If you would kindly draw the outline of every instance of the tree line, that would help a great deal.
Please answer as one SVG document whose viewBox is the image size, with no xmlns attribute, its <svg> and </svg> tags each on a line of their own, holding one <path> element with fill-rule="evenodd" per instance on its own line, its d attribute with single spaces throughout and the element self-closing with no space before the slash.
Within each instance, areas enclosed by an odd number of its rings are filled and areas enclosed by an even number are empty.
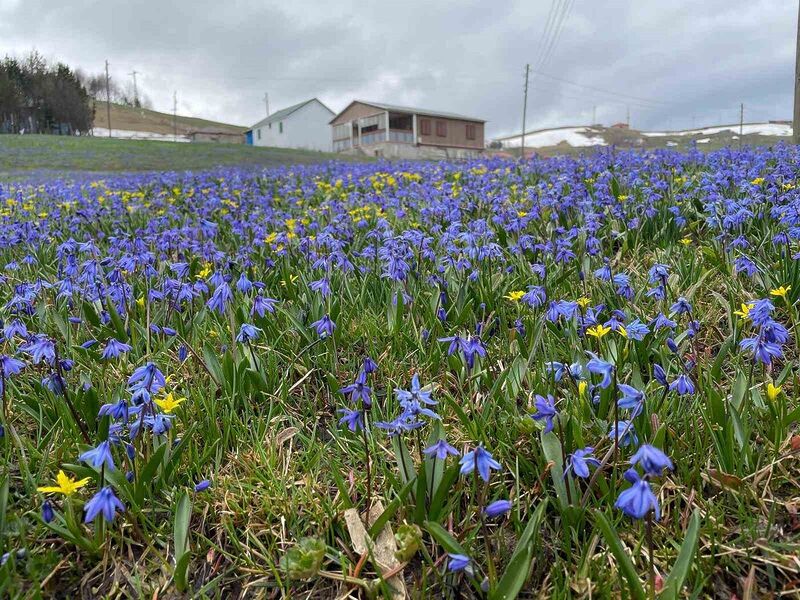
<svg viewBox="0 0 800 600">
<path fill-rule="evenodd" d="M 93 125 L 95 110 L 95 100 L 103 100 L 138 107 L 150 105 L 148 100 L 128 87 L 122 87 L 109 80 L 107 85 L 105 74 L 91 75 L 60 62 L 50 64 L 39 52 L 33 51 L 22 59 L 6 56 L 0 63 L 0 133 L 38 133 L 68 135 L 89 134 Z"/>
</svg>

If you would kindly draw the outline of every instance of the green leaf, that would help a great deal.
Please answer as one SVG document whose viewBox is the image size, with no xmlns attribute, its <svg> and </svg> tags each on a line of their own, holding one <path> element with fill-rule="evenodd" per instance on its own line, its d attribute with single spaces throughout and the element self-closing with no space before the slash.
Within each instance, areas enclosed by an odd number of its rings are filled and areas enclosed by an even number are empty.
<svg viewBox="0 0 800 600">
<path fill-rule="evenodd" d="M 9 490 L 9 482 L 8 477 L 5 477 L 0 484 L 0 550 L 5 547 L 4 541 L 7 518 L 7 509 Z"/>
<path fill-rule="evenodd" d="M 687 532 L 674 565 L 665 582 L 661 597 L 669 599 L 678 598 L 682 587 L 689 570 L 698 544 L 700 524 L 700 518 L 699 511 L 695 510 L 691 518 Z"/>
<path fill-rule="evenodd" d="M 546 498 L 540 504 L 530 519 L 501 578 L 494 589 L 490 591 L 490 600 L 513 600 L 520 592 L 528 577 L 534 556 L 533 547 L 534 538 L 540 527 L 547 504 Z"/>
<path fill-rule="evenodd" d="M 174 578 L 179 591 L 183 591 L 186 589 L 187 577 L 187 571 L 191 555 L 188 550 L 189 525 L 191 516 L 191 503 L 188 495 L 185 491 L 180 497 L 176 506 L 174 521 L 174 537 L 175 559 L 176 563 L 175 568 Z"/>
<path fill-rule="evenodd" d="M 563 475 L 564 469 L 560 441 L 553 431 L 541 435 L 542 447 L 546 459 L 553 464 L 550 470 L 551 475 L 561 510 L 566 509 L 569 505 L 566 486 L 566 481 Z"/>
<path fill-rule="evenodd" d="M 415 481 L 410 481 L 403 487 L 396 498 L 384 509 L 383 513 L 378 517 L 370 528 L 368 532 L 371 538 L 375 539 L 382 530 L 385 524 L 392 518 L 399 508 L 413 485 Z"/>
<path fill-rule="evenodd" d="M 640 579 L 631 560 L 618 537 L 613 527 L 603 513 L 595 511 L 595 523 L 605 540 L 607 546 L 614 556 L 623 575 L 627 582 L 631 597 L 637 600 L 645 600 L 645 592 Z"/>
<path fill-rule="evenodd" d="M 438 523 L 430 521 L 426 521 L 424 524 L 424 529 L 449 553 L 468 555 L 465 549 L 460 545 L 458 541 L 454 538 Z"/>
</svg>

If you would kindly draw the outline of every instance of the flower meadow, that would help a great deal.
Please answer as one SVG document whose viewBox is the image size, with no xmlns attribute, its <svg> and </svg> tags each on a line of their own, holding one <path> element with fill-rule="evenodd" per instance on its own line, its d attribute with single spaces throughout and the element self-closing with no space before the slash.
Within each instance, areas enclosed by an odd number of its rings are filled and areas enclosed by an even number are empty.
<svg viewBox="0 0 800 600">
<path fill-rule="evenodd" d="M 757 597 L 795 593 L 800 578 L 798 505 L 797 302 L 800 291 L 800 154 L 791 146 L 700 153 L 603 151 L 576 158 L 430 163 L 321 164 L 264 170 L 220 169 L 205 172 L 134 174 L 7 184 L 0 191 L 0 370 L 2 471 L 0 475 L 0 585 L 3 597 L 108 597 L 479 598 L 550 597 L 649 598 Z"/>
</svg>

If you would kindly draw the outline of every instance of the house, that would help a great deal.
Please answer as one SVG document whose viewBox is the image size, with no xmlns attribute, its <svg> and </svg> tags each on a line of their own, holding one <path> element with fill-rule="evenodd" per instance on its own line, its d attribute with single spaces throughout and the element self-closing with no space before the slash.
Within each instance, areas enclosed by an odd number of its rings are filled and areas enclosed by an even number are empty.
<svg viewBox="0 0 800 600">
<path fill-rule="evenodd" d="M 389 158 L 467 158 L 476 156 L 484 150 L 484 120 L 446 112 L 397 106 L 376 102 L 354 100 L 330 121 L 332 147 L 335 152 L 358 153 Z"/>
<path fill-rule="evenodd" d="M 246 142 L 256 146 L 306 149 L 324 151 L 330 151 L 331 147 L 328 123 L 335 113 L 316 98 L 313 98 L 280 110 L 269 116 L 252 127 L 245 135 Z"/>
</svg>

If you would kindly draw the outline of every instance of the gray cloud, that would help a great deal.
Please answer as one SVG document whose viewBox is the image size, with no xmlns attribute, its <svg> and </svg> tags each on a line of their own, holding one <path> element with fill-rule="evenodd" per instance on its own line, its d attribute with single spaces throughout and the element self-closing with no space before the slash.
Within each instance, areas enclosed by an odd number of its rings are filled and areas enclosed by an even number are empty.
<svg viewBox="0 0 800 600">
<path fill-rule="evenodd" d="M 47 0 L 0 0 L 0 53 L 21 54 L 35 47 L 45 55 L 97 73 L 108 58 L 114 78 L 123 82 L 132 68 L 141 72 L 140 85 L 159 110 L 171 110 L 173 89 L 178 91 L 180 111 L 227 122 L 250 124 L 264 117 L 263 93 L 268 90 L 273 110 L 315 95 L 337 111 L 354 97 L 449 110 L 489 119 L 488 135 L 515 132 L 521 126 L 522 76 L 525 63 L 537 64 L 550 1 L 435 1 L 327 2 L 323 0 L 287 2 L 184 0 L 78 0 L 66 4 Z M 629 108 L 633 125 L 642 128 L 676 128 L 738 120 L 738 104 L 744 101 L 746 120 L 791 118 L 797 7 L 792 2 L 731 0 L 651 2 L 624 1 L 574 2 L 549 60 L 532 79 L 527 118 L 530 128 L 587 123 L 595 106 L 599 122 L 623 121 Z M 553 0 L 558 7 L 568 0 Z"/>
</svg>

